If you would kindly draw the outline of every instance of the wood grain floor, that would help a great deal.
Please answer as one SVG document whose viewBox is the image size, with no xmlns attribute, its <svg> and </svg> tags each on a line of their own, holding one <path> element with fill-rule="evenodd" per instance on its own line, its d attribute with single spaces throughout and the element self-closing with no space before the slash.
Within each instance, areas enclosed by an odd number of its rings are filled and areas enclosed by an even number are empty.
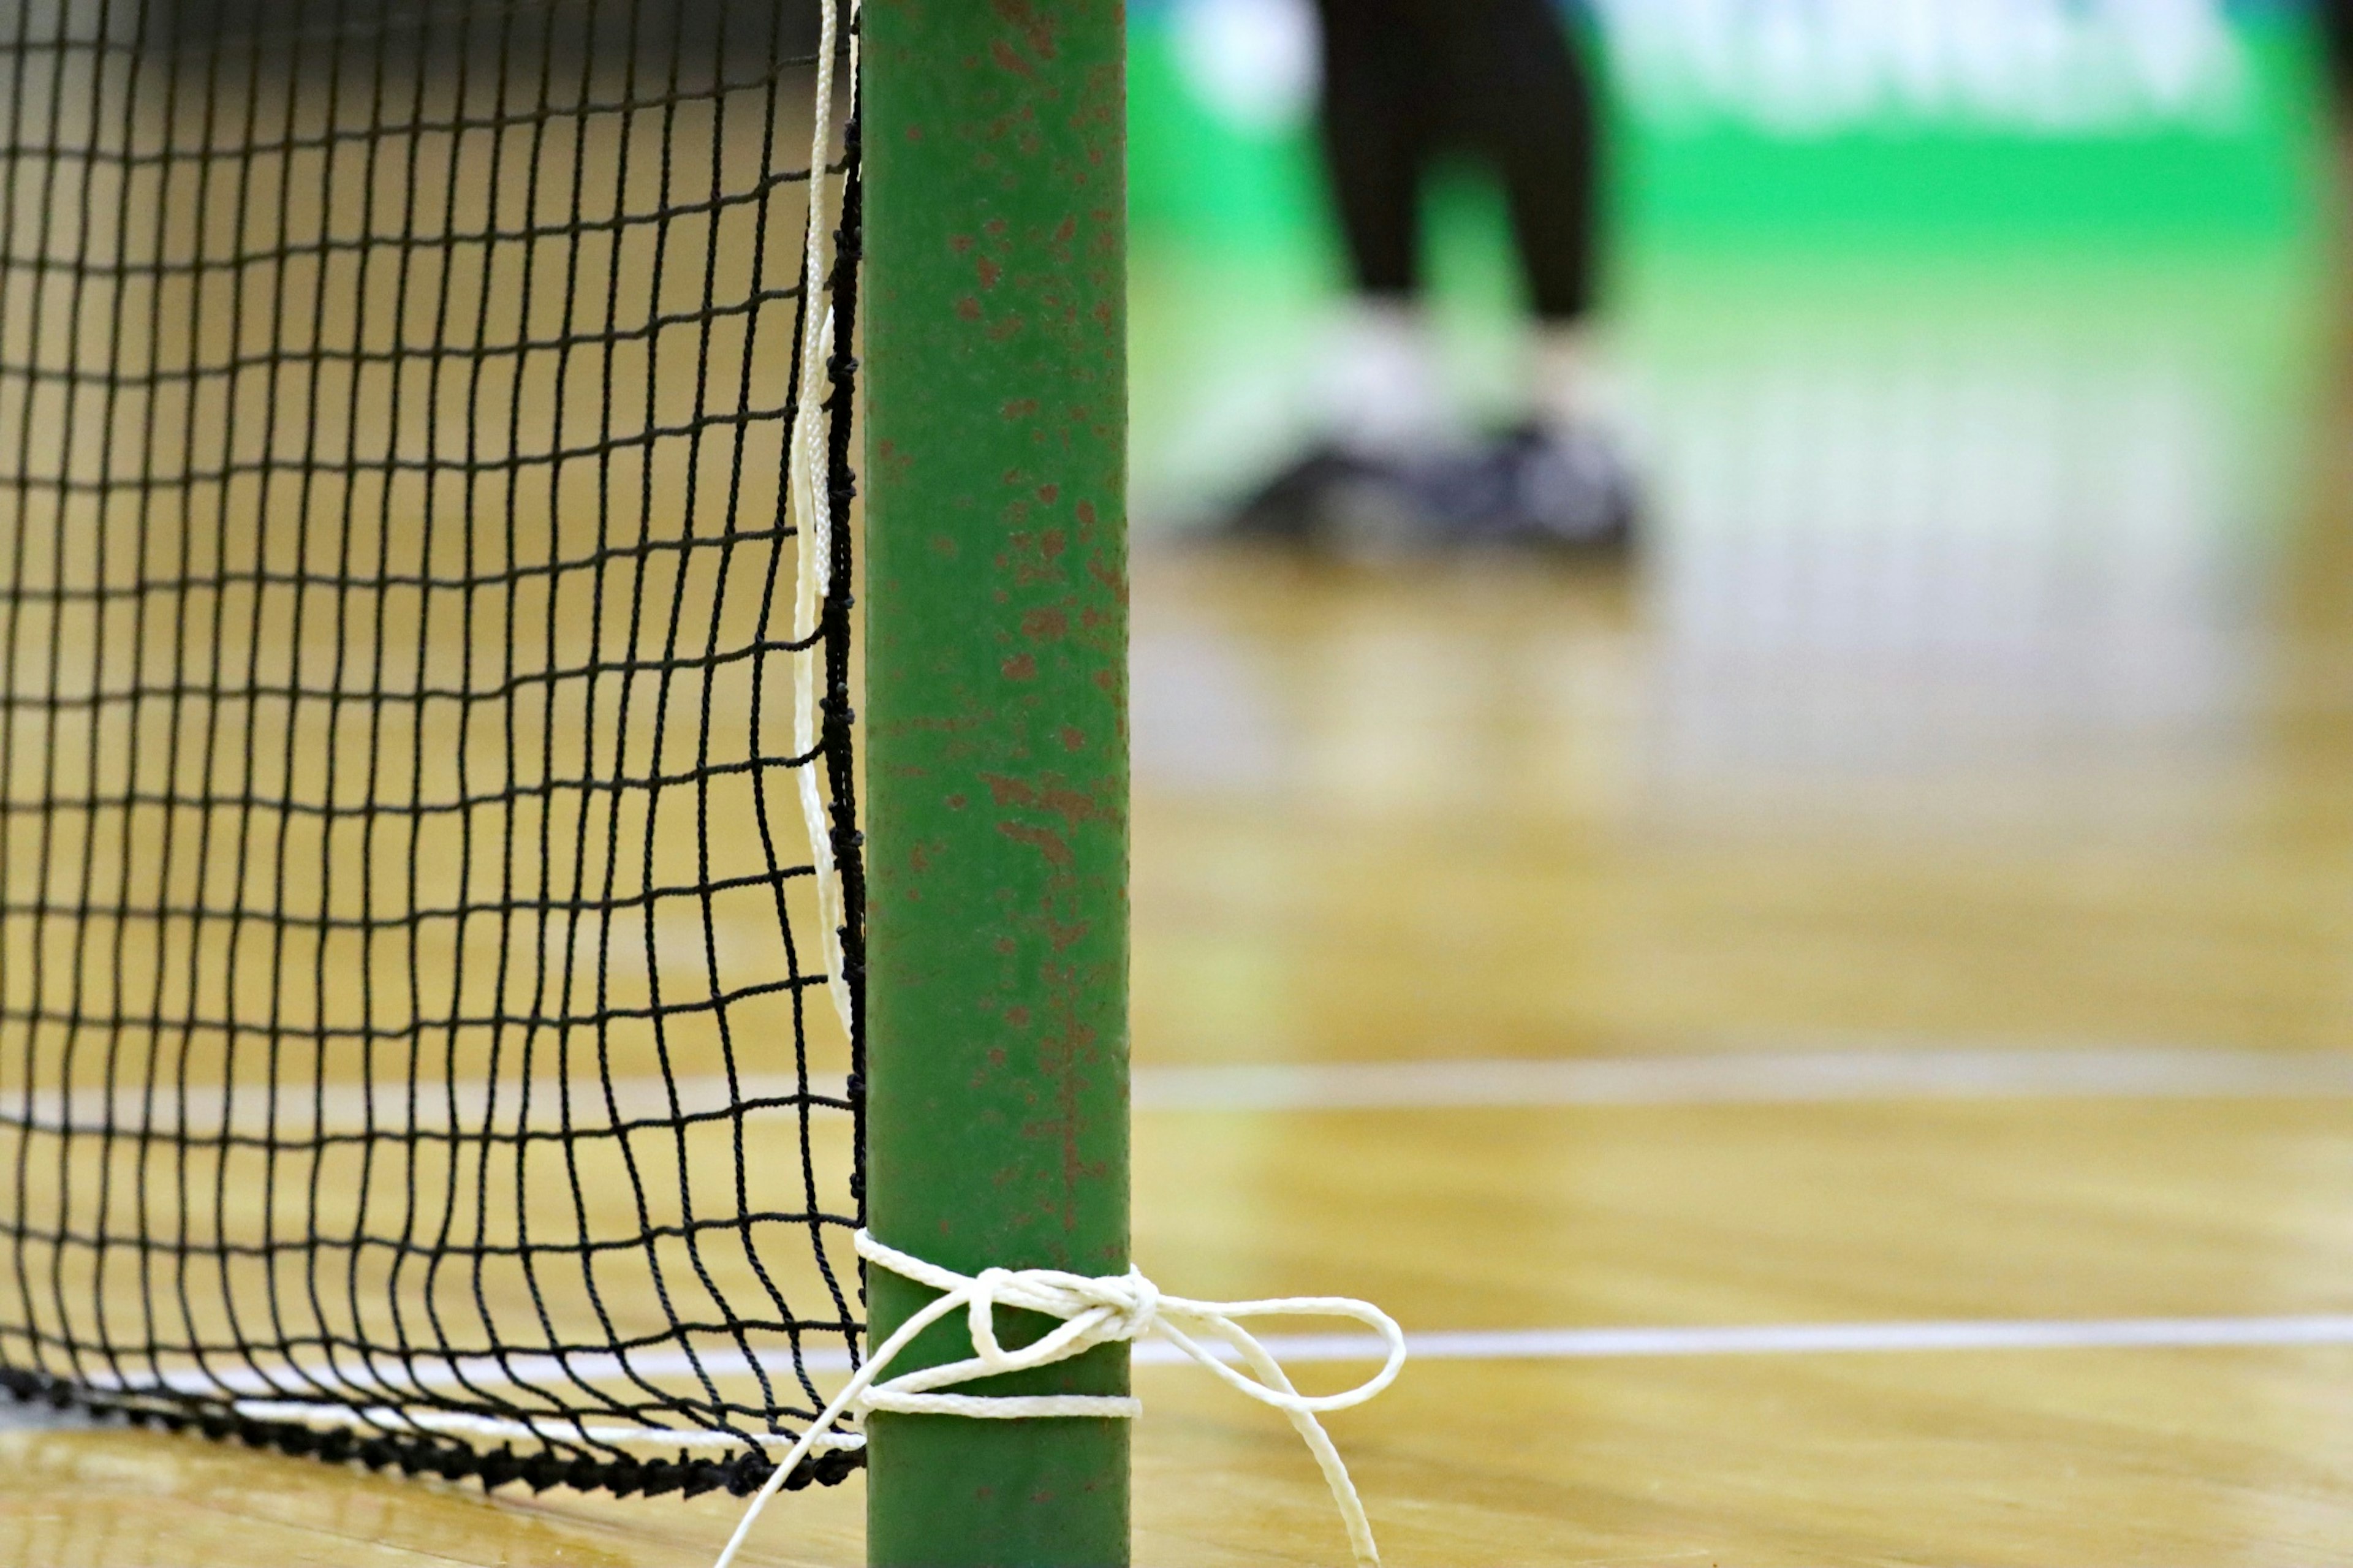
<svg viewBox="0 0 2353 1568">
<path fill-rule="evenodd" d="M 2216 566 L 2231 592 L 2148 599 L 2126 636 L 2073 622 L 2063 595 L 2009 642 L 1949 637 L 1930 603 L 1913 639 L 1858 644 L 1832 619 L 1728 641 L 1678 597 L 1672 553 L 1632 571 L 1337 573 L 1180 554 L 1145 560 L 1138 588 L 1137 1037 L 1146 1065 L 2166 1047 L 2336 1053 L 2353 1044 L 2353 635 L 2345 468 L 2320 463 L 2290 526 Z M 1138 1258 L 1189 1295 L 1362 1294 L 1420 1331 L 1569 1327 L 2242 1317 L 2353 1312 L 2353 1097 L 2079 1097 L 1814 1101 L 1149 1112 L 1137 1124 Z M 2353 1560 L 2353 1345 L 1423 1361 L 1377 1405 L 1333 1422 L 1394 1564 L 2295 1564 Z M 0 1430 L 0 1565 L 702 1563 L 726 1535 L 735 1503 L 491 1497 L 151 1435 L 32 1426 Z M 1281 1422 L 1179 1368 L 1140 1369 L 1138 1561 L 1170 1568 L 1342 1562 L 1345 1547 L 1308 1458 Z M 780 1502 L 748 1560 L 842 1566 L 860 1561 L 860 1485 Z M 2329 415 L 2318 446 L 2339 452 L 2353 421 Z"/>
</svg>

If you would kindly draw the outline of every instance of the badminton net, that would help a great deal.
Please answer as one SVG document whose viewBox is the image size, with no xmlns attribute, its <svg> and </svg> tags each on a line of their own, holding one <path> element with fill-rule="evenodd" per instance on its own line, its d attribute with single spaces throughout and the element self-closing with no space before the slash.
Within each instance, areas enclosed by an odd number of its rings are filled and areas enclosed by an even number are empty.
<svg viewBox="0 0 2353 1568">
<path fill-rule="evenodd" d="M 860 205 L 850 40 L 819 0 L 30 0 L 0 17 L 0 1384 L 16 1395 L 406 1472 L 648 1493 L 754 1489 L 859 1351 L 860 890 L 850 742 L 849 345 Z M 827 1434 L 795 1481 L 839 1479 L 860 1457 L 850 1431 Z"/>
</svg>

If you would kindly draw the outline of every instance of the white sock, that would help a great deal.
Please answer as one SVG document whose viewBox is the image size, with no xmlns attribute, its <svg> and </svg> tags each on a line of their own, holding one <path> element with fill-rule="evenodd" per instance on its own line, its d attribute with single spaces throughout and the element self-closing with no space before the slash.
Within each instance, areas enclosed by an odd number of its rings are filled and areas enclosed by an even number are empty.
<svg viewBox="0 0 2353 1568">
<path fill-rule="evenodd" d="M 1529 411 L 1538 424 L 1556 430 L 1612 422 L 1589 331 L 1582 325 L 1553 323 L 1537 328 L 1533 358 Z"/>
<path fill-rule="evenodd" d="M 1411 458 L 1445 445 L 1454 435 L 1435 342 L 1422 309 L 1409 302 L 1359 298 L 1352 301 L 1331 329 L 1312 390 L 1324 436 L 1349 451 L 1368 458 Z"/>
</svg>

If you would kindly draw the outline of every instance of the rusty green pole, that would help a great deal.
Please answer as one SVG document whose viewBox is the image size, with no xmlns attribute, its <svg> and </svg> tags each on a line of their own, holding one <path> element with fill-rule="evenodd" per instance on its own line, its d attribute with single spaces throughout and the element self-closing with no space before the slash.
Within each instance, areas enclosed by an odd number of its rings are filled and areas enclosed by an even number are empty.
<svg viewBox="0 0 2353 1568">
<path fill-rule="evenodd" d="M 1128 1246 L 1124 411 L 1124 25 L 1119 0 L 864 0 L 862 22 L 866 195 L 867 785 L 869 810 L 869 1223 L 881 1241 L 958 1271 L 1042 1266 L 1099 1275 L 1125 1269 Z M 869 1562 L 892 1568 L 1107 1568 L 1128 1562 L 1128 1431 L 1119 1419 L 983 1420 L 877 1413 L 869 1419 Z M 1071 1363 L 966 1391 L 1121 1394 L 1128 1389 L 1125 1347 L 1103 1347 Z M 868 1284 L 874 1341 L 904 1321 L 930 1293 L 876 1268 Z M 961 1319 L 919 1341 L 909 1368 L 970 1354 Z M 1033 1318 L 1012 1330 L 1018 1343 L 1048 1326 Z"/>
</svg>

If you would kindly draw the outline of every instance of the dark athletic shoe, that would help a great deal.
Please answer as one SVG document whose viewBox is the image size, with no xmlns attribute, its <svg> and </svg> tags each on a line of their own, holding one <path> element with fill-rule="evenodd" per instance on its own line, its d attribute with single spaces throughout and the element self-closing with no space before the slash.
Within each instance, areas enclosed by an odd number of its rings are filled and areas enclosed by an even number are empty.
<svg viewBox="0 0 2353 1568">
<path fill-rule="evenodd" d="M 1471 552 L 1538 550 L 1580 554 L 1613 552 L 1628 545 L 1637 520 L 1633 477 L 1609 439 L 1591 429 L 1556 430 L 1530 425 L 1478 448 L 1406 462 L 1377 460 L 1335 447 L 1319 448 L 1288 468 L 1241 504 L 1218 532 L 1224 538 L 1270 542 L 1351 559 L 1377 560 Z"/>
<path fill-rule="evenodd" d="M 1331 447 L 1316 449 L 1283 470 L 1244 501 L 1219 531 L 1222 537 L 1267 542 L 1355 556 L 1386 556 L 1423 549 L 1434 525 L 1418 476 L 1405 467 L 1374 460 Z"/>
<path fill-rule="evenodd" d="M 1622 550 L 1631 542 L 1639 519 L 1638 486 L 1615 441 L 1594 428 L 1527 426 L 1501 438 L 1487 456 L 1494 475 L 1482 486 L 1493 510 L 1488 515 L 1499 539 L 1581 553 Z"/>
</svg>

